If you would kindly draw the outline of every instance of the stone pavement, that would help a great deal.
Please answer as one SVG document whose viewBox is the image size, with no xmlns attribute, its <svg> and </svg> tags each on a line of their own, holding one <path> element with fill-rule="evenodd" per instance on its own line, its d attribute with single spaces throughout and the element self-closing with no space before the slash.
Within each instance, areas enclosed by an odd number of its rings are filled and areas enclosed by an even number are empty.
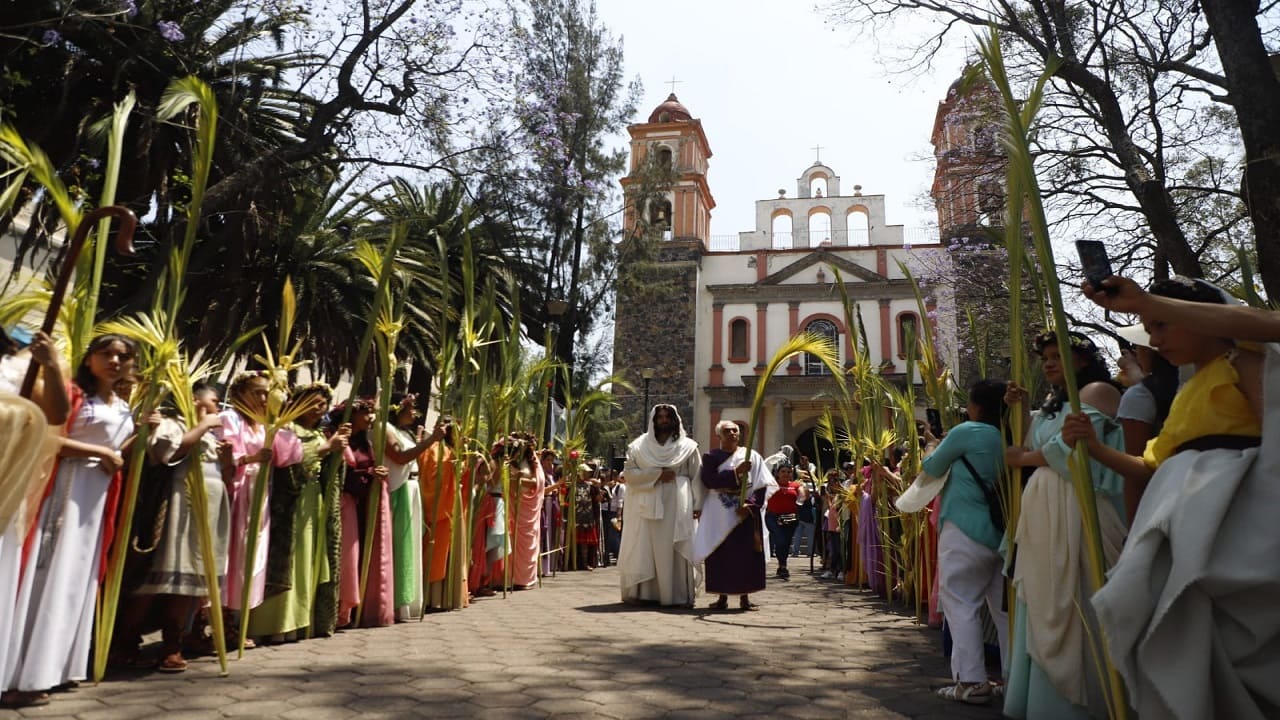
<svg viewBox="0 0 1280 720">
<path fill-rule="evenodd" d="M 344 632 L 335 637 L 256 649 L 230 664 L 231 676 L 219 679 L 215 660 L 201 657 L 182 675 L 146 674 L 55 694 L 50 706 L 0 712 L 0 719 L 23 717 L 104 720 L 161 717 L 191 719 L 236 717 L 311 720 L 362 718 L 629 718 L 999 718 L 997 706 L 971 707 L 935 699 L 930 690 L 947 682 L 948 668 L 939 651 L 939 635 L 861 591 L 815 579 L 797 567 L 790 583 L 770 578 L 769 589 L 752 597 L 762 607 L 758 613 L 706 611 L 704 597 L 695 611 L 634 608 L 620 604 L 615 568 L 547 577 L 542 588 L 476 601 L 471 608 L 385 628 Z"/>
</svg>

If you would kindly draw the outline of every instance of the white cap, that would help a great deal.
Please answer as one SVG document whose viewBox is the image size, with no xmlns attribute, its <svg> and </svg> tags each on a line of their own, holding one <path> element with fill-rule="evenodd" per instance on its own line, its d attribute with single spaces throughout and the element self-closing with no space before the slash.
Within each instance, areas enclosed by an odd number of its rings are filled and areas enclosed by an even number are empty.
<svg viewBox="0 0 1280 720">
<path fill-rule="evenodd" d="M 1116 332 L 1121 338 L 1134 345 L 1145 347 L 1151 347 L 1151 343 L 1149 335 L 1142 324 L 1138 324 L 1116 328 Z"/>
</svg>

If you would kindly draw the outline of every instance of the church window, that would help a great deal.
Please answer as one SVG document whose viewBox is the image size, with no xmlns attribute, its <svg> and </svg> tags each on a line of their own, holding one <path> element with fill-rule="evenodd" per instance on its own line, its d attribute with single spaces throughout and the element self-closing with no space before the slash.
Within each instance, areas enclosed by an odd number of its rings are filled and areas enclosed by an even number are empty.
<svg viewBox="0 0 1280 720">
<path fill-rule="evenodd" d="M 819 247 L 831 245 L 831 218 L 830 213 L 825 207 L 810 212 L 808 220 L 809 247 Z"/>
<path fill-rule="evenodd" d="M 729 362 L 740 363 L 749 361 L 749 322 L 744 318 L 736 318 L 730 324 Z"/>
<path fill-rule="evenodd" d="M 835 324 L 828 319 L 818 319 L 809 323 L 805 328 L 807 332 L 821 335 L 830 339 L 838 349 L 839 333 Z M 804 360 L 804 375 L 831 375 L 830 369 L 816 356 L 806 353 Z"/>
<path fill-rule="evenodd" d="M 792 215 L 788 212 L 782 212 L 773 216 L 771 227 L 772 242 L 771 244 L 773 249 L 791 249 L 793 246 L 793 220 Z"/>
<path fill-rule="evenodd" d="M 657 162 L 659 167 L 664 170 L 670 170 L 673 165 L 673 155 L 672 150 L 668 147 L 660 146 L 657 151 Z"/>
<path fill-rule="evenodd" d="M 899 358 L 905 358 L 910 344 L 918 341 L 920 330 L 919 318 L 915 313 L 905 312 L 898 315 L 897 322 L 899 354 Z"/>
<path fill-rule="evenodd" d="M 651 202 L 649 209 L 649 221 L 652 226 L 664 228 L 669 228 L 671 224 L 672 210 L 672 205 L 670 201 L 665 198 Z"/>
<path fill-rule="evenodd" d="M 870 244 L 869 231 L 869 217 L 864 208 L 856 207 L 849 210 L 846 218 L 849 237 L 847 244 L 853 246 L 866 246 Z"/>
</svg>

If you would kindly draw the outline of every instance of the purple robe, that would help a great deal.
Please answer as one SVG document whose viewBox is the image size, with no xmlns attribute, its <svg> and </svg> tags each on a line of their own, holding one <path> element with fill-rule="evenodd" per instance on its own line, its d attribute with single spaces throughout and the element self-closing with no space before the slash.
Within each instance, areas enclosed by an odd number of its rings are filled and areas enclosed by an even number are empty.
<svg viewBox="0 0 1280 720">
<path fill-rule="evenodd" d="M 867 577 L 869 588 L 880 597 L 887 597 L 882 542 L 879 525 L 876 518 L 875 496 L 863 490 L 857 526 L 857 546 L 863 570 Z"/>
<path fill-rule="evenodd" d="M 766 584 L 765 555 L 762 540 L 761 512 L 766 490 L 760 487 L 747 498 L 747 506 L 751 515 L 736 525 L 723 542 L 705 559 L 705 587 L 709 594 L 742 595 L 763 590 Z M 740 486 L 733 470 L 721 471 L 717 469 L 731 456 L 727 451 L 715 449 L 703 455 L 701 481 L 706 488 L 714 490 L 734 489 Z"/>
</svg>

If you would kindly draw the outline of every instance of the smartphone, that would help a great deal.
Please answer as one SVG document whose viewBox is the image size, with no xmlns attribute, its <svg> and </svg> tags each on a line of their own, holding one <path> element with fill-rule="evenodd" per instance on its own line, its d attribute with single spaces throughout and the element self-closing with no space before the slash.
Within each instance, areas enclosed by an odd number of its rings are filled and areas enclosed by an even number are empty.
<svg viewBox="0 0 1280 720">
<path fill-rule="evenodd" d="M 1085 278 L 1095 290 L 1101 289 L 1108 294 L 1114 294 L 1117 288 L 1103 287 L 1102 282 L 1106 279 L 1114 275 L 1105 246 L 1101 241 L 1091 240 L 1081 240 L 1075 242 Z"/>
<path fill-rule="evenodd" d="M 5 333 L 18 349 L 22 349 L 27 347 L 33 342 L 36 331 L 21 325 L 15 325 Z"/>
<path fill-rule="evenodd" d="M 942 438 L 943 432 L 940 411 L 935 408 L 926 408 L 926 418 L 930 431 L 935 438 Z"/>
</svg>

